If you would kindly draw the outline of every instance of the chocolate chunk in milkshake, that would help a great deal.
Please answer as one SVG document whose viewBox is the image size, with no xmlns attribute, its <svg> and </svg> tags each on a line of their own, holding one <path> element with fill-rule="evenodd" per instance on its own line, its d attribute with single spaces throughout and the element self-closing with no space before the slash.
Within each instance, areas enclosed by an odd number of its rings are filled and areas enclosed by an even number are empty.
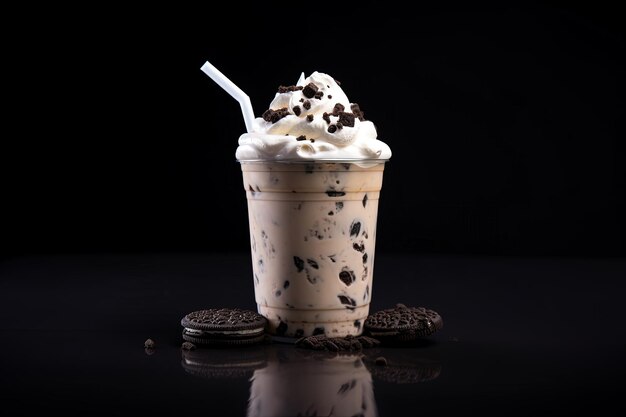
<svg viewBox="0 0 626 417">
<path fill-rule="evenodd" d="M 296 106 L 293 107 L 293 111 L 296 116 L 300 116 L 301 112 L 302 111 L 300 107 L 296 105 Z"/>
<path fill-rule="evenodd" d="M 285 322 L 281 321 L 276 330 L 276 334 L 280 336 L 284 335 L 286 333 L 288 326 Z"/>
<path fill-rule="evenodd" d="M 348 308 L 352 307 L 353 309 L 356 305 L 356 301 L 353 299 L 347 296 L 343 295 L 338 295 L 338 297 L 341 303 L 347 306 L 348 306 Z"/>
<path fill-rule="evenodd" d="M 314 118 L 313 114 L 308 114 L 306 117 L 307 122 L 311 122 L 315 119 Z"/>
<path fill-rule="evenodd" d="M 341 191 L 331 190 L 333 189 L 326 191 L 326 194 L 330 197 L 332 197 L 345 196 L 345 192 Z"/>
<path fill-rule="evenodd" d="M 353 245 L 353 249 L 359 252 L 364 252 L 365 248 L 364 244 L 362 243 L 354 243 Z"/>
<path fill-rule="evenodd" d="M 362 202 L 364 209 L 366 206 L 368 198 L 367 194 L 365 194 L 363 199 Z"/>
<path fill-rule="evenodd" d="M 300 272 L 304 269 L 304 261 L 300 258 L 298 256 L 294 256 L 293 259 L 294 259 L 294 263 L 299 273 Z"/>
<path fill-rule="evenodd" d="M 347 267 L 343 267 L 341 272 L 339 274 L 339 278 L 344 284 L 348 286 L 352 284 L 356 279 L 355 275 L 353 271 Z"/>
<path fill-rule="evenodd" d="M 311 267 L 315 269 L 319 269 L 319 265 L 318 264 L 315 260 L 309 259 L 307 259 L 307 262 Z"/>
<path fill-rule="evenodd" d="M 357 237 L 360 231 L 361 227 L 361 222 L 357 220 L 354 220 L 350 228 L 350 237 Z"/>
<path fill-rule="evenodd" d="M 304 102 L 303 100 L 303 105 L 304 109 L 309 110 L 310 110 L 311 106 L 311 102 L 309 100 L 305 100 Z"/>
</svg>

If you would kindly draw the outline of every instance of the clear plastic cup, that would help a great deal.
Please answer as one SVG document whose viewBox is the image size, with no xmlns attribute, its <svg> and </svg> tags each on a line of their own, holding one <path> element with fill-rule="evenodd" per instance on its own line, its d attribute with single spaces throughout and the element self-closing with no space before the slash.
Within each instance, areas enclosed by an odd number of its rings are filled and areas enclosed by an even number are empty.
<svg viewBox="0 0 626 417">
<path fill-rule="evenodd" d="M 326 160 L 312 162 L 240 161 L 247 198 L 254 288 L 258 312 L 269 320 L 269 333 L 275 336 L 293 338 L 324 333 L 329 337 L 341 337 L 361 334 L 369 311 L 373 281 L 378 203 L 386 160 L 332 161 Z"/>
</svg>

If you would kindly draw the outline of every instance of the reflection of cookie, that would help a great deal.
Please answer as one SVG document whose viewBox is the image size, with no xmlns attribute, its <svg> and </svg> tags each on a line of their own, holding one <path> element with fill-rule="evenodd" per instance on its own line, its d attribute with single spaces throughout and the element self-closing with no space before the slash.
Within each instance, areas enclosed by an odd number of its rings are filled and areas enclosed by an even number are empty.
<svg viewBox="0 0 626 417">
<path fill-rule="evenodd" d="M 184 329 L 182 335 L 184 340 L 192 343 L 206 345 L 245 345 L 257 343 L 263 341 L 265 337 L 265 327 L 268 321 L 265 317 L 255 312 L 247 310 L 222 308 L 196 311 L 188 314 L 182 318 L 181 323 Z"/>
<path fill-rule="evenodd" d="M 413 351 L 411 352 L 404 352 L 394 349 L 392 350 L 386 350 L 382 355 L 365 356 L 363 360 L 367 368 L 375 379 L 398 384 L 407 384 L 423 382 L 435 379 L 441 374 L 441 364 L 439 360 L 426 356 L 421 356 Z"/>
<path fill-rule="evenodd" d="M 208 379 L 223 378 L 231 379 L 242 378 L 249 378 L 253 375 L 254 370 L 264 368 L 267 364 L 266 355 L 264 349 L 257 346 L 251 346 L 238 349 L 211 349 L 181 350 L 182 359 L 180 364 L 188 374 Z"/>
<path fill-rule="evenodd" d="M 368 316 L 364 324 L 364 333 L 369 336 L 379 339 L 382 343 L 391 342 L 403 342 L 412 341 L 422 337 L 429 336 L 443 327 L 443 321 L 440 315 L 435 311 L 422 307 L 408 307 L 402 304 L 397 304 L 395 308 L 388 309 L 380 311 Z"/>
</svg>

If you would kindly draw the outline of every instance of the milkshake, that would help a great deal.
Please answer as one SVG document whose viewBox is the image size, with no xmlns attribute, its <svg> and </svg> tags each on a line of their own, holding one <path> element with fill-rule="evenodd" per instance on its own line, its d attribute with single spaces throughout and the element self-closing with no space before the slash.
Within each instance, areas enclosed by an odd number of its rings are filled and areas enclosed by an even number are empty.
<svg viewBox="0 0 626 417">
<path fill-rule="evenodd" d="M 358 104 L 350 102 L 335 79 L 326 74 L 315 72 L 307 78 L 301 77 L 296 85 L 280 86 L 273 101 L 261 117 L 254 120 L 252 131 L 240 137 L 236 157 L 241 164 L 244 187 L 247 197 L 254 290 L 259 313 L 268 318 L 270 334 L 291 338 L 320 334 L 335 337 L 361 334 L 363 324 L 368 314 L 372 293 L 378 202 L 385 163 L 391 156 L 390 148 L 378 139 L 374 124 L 366 119 Z"/>
</svg>

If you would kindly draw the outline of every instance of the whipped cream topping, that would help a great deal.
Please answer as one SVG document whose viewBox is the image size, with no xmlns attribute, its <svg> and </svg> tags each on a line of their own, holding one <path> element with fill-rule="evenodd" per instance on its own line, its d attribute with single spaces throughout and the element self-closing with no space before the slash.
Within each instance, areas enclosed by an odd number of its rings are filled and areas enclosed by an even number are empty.
<svg viewBox="0 0 626 417">
<path fill-rule="evenodd" d="M 351 103 L 335 79 L 326 74 L 314 71 L 308 78 L 301 77 L 295 86 L 281 86 L 269 107 L 262 116 L 254 120 L 253 132 L 241 135 L 235 157 L 240 161 L 247 160 L 313 160 L 326 159 L 349 160 L 390 159 L 391 151 L 388 145 L 377 139 L 377 132 L 373 123 L 365 119 L 362 111 L 356 103 Z"/>
</svg>

